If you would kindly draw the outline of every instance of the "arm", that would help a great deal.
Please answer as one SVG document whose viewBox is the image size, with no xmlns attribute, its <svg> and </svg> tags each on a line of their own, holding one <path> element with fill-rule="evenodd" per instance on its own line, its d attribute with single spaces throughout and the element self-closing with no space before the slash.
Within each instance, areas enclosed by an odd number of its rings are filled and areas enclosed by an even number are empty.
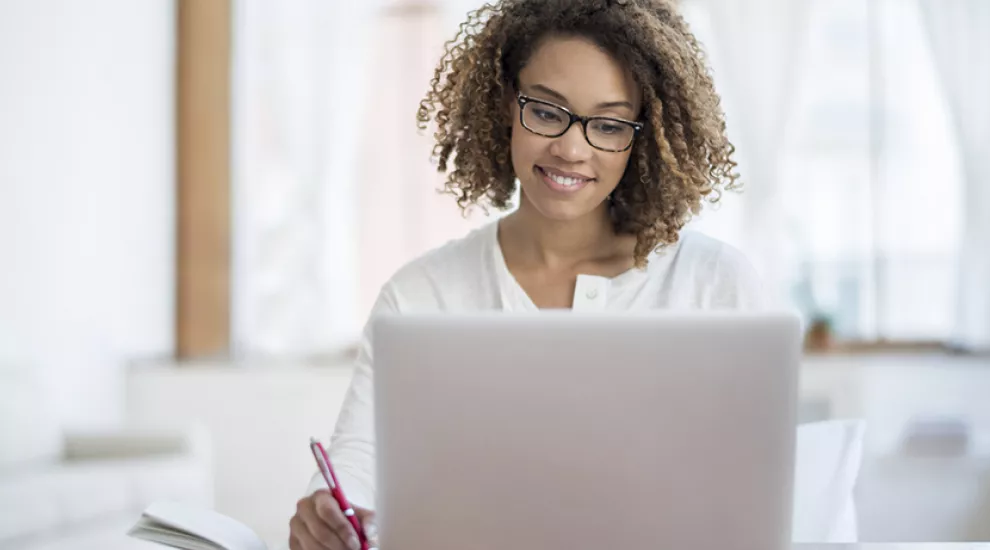
<svg viewBox="0 0 990 550">
<path fill-rule="evenodd" d="M 364 508 L 373 508 L 375 492 L 375 471 L 374 416 L 371 326 L 374 319 L 378 316 L 397 312 L 394 296 L 386 286 L 376 302 L 364 331 L 351 383 L 340 412 L 328 452 L 341 485 L 349 500 L 356 506 Z M 327 487 L 320 473 L 316 471 L 309 485 L 307 495 Z"/>
<path fill-rule="evenodd" d="M 365 328 L 350 387 L 344 401 L 328 451 L 338 480 L 342 489 L 353 506 L 366 535 L 373 540 L 374 513 L 370 510 L 374 501 L 374 475 L 373 408 L 370 327 L 370 321 Z M 297 550 L 322 548 L 328 550 L 360 550 L 358 537 L 351 524 L 330 494 L 325 480 L 320 472 L 316 472 L 311 479 L 305 496 L 297 503 L 295 515 L 289 520 L 290 532 L 289 549 Z"/>
</svg>

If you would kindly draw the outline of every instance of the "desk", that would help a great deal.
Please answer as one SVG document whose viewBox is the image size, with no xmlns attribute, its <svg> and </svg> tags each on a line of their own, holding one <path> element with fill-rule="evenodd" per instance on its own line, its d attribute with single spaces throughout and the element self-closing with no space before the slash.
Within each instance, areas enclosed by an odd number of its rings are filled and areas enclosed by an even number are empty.
<svg viewBox="0 0 990 550">
<path fill-rule="evenodd" d="M 792 550 L 990 550 L 990 542 L 984 543 L 868 543 L 842 544 L 795 544 Z"/>
</svg>

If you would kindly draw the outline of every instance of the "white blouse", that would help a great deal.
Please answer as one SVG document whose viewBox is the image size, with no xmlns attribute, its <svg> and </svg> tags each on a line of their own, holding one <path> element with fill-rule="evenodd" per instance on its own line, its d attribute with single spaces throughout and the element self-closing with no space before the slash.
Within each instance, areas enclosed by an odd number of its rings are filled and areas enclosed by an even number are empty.
<svg viewBox="0 0 990 550">
<path fill-rule="evenodd" d="M 762 294 L 755 271 L 739 251 L 721 242 L 698 233 L 685 231 L 677 244 L 653 252 L 645 269 L 633 269 L 612 278 L 579 274 L 572 309 L 582 311 L 623 311 L 663 309 L 749 309 L 760 307 Z M 538 309 L 508 270 L 498 242 L 496 221 L 428 253 L 404 266 L 382 288 L 370 317 L 388 313 L 461 312 L 485 310 L 534 311 Z M 373 351 L 369 330 L 366 326 L 351 385 L 339 415 L 329 451 L 338 478 L 348 497 L 355 505 L 372 509 L 374 505 L 375 458 L 372 379 Z M 307 495 L 327 486 L 318 472 L 313 476 Z"/>
</svg>

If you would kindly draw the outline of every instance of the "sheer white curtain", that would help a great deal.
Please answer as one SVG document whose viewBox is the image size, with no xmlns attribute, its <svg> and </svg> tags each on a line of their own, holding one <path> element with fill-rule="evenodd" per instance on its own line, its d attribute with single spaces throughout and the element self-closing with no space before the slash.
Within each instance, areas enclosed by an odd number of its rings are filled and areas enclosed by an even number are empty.
<svg viewBox="0 0 990 550">
<path fill-rule="evenodd" d="M 704 214 L 698 227 L 741 246 L 764 271 L 770 290 L 812 316 L 826 319 L 841 338 L 857 340 L 949 340 L 956 309 L 957 250 L 962 232 L 956 225 L 961 205 L 961 178 L 950 121 L 916 2 L 900 0 L 692 0 L 685 5 L 689 21 L 711 53 L 716 82 L 726 102 L 730 136 L 739 148 L 741 173 L 746 186 L 741 197 L 727 195 L 724 209 Z M 976 219 L 988 209 L 971 203 Z M 970 239 L 980 228 L 967 231 Z"/>
<path fill-rule="evenodd" d="M 419 103 L 425 94 L 443 50 L 443 43 L 451 37 L 445 22 L 451 7 L 438 2 L 414 0 L 397 2 L 382 10 L 377 17 L 372 79 L 368 92 L 367 116 L 360 128 L 363 138 L 360 154 L 361 178 L 359 198 L 360 226 L 360 268 L 359 308 L 363 313 L 369 310 L 381 287 L 394 272 L 411 259 L 460 235 L 487 220 L 481 211 L 475 211 L 465 219 L 452 196 L 439 193 L 445 178 L 429 160 L 433 146 L 432 127 L 420 133 L 416 125 L 416 115 Z"/>
<path fill-rule="evenodd" d="M 415 117 L 419 99 L 425 94 L 444 43 L 469 7 L 468 1 L 365 0 L 358 2 L 315 0 L 244 0 L 236 3 L 234 89 L 234 191 L 233 348 L 235 355 L 306 355 L 332 351 L 354 343 L 380 286 L 398 267 L 428 249 L 459 236 L 486 219 L 478 214 L 465 220 L 451 198 L 437 193 L 443 181 L 430 163 L 431 133 L 418 134 Z"/>
<path fill-rule="evenodd" d="M 782 254 L 788 245 L 782 222 L 780 199 L 780 159 L 788 117 L 792 111 L 794 92 L 804 49 L 809 9 L 809 0 L 691 0 L 684 4 L 691 23 L 699 27 L 699 33 L 709 53 L 718 88 L 724 98 L 731 137 L 736 145 L 745 191 L 740 197 L 729 195 L 725 201 L 741 203 L 735 219 L 736 225 L 719 235 L 744 249 L 762 272 L 770 288 L 783 288 L 780 282 L 786 279 L 787 260 Z"/>
<path fill-rule="evenodd" d="M 356 240 L 359 216 L 356 207 L 361 168 L 354 161 L 357 154 L 368 79 L 368 49 L 373 43 L 373 23 L 379 1 L 369 0 L 358 3 L 311 0 L 266 1 L 244 0 L 235 4 L 233 90 L 234 120 L 233 189 L 233 242 L 232 351 L 238 355 L 313 354 L 343 345 L 353 337 L 353 319 L 359 306 L 355 294 L 359 274 L 355 268 L 359 252 Z"/>
<path fill-rule="evenodd" d="M 990 3 L 985 0 L 921 0 L 925 21 L 944 91 L 948 98 L 965 177 L 962 244 L 958 264 L 958 290 L 956 324 L 953 342 L 963 348 L 985 351 L 990 350 L 990 165 L 987 161 L 990 156 Z"/>
</svg>

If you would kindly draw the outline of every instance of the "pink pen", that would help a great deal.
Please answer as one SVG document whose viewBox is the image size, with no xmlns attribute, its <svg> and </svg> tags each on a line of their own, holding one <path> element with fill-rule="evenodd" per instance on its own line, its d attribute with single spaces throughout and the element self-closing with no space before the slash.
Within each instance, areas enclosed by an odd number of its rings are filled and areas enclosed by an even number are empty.
<svg viewBox="0 0 990 550">
<path fill-rule="evenodd" d="M 348 519 L 357 534 L 361 546 L 361 550 L 369 550 L 369 542 L 362 526 L 361 526 L 353 508 L 345 496 L 332 468 L 329 457 L 321 443 L 314 438 L 311 438 L 311 450 L 322 474 L 330 490 L 331 494 L 336 501 L 340 509 Z"/>
</svg>

